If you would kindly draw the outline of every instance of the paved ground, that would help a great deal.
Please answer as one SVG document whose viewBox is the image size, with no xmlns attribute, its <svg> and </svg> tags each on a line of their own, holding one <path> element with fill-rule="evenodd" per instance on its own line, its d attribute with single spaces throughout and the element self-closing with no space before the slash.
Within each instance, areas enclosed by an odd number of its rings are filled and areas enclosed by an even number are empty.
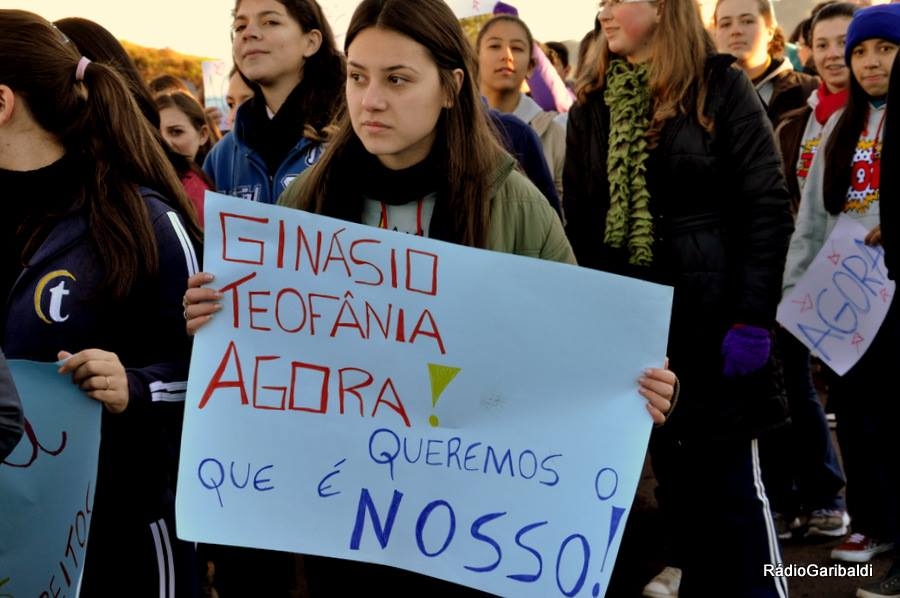
<svg viewBox="0 0 900 598">
<path fill-rule="evenodd" d="M 611 598 L 626 598 L 639 597 L 644 584 L 664 567 L 657 530 L 661 527 L 653 493 L 655 482 L 649 467 L 645 467 L 643 476 L 623 539 L 618 561 L 606 597 Z M 789 578 L 790 597 L 795 598 L 852 598 L 861 582 L 869 580 L 860 578 L 804 578 Z M 783 556 L 786 563 L 803 564 L 814 563 L 824 565 L 834 564 L 829 557 L 830 549 L 837 544 L 837 540 L 824 543 L 809 543 L 797 540 L 782 543 Z M 890 565 L 890 558 L 882 555 L 873 560 L 875 577 L 883 575 Z"/>
</svg>

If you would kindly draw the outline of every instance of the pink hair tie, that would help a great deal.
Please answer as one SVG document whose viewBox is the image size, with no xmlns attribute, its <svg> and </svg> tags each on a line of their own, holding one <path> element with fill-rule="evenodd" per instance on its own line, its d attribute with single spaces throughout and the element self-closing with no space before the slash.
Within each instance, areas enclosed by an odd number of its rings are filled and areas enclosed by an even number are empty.
<svg viewBox="0 0 900 598">
<path fill-rule="evenodd" d="M 76 76 L 76 81 L 83 81 L 85 71 L 88 65 L 91 61 L 86 57 L 82 56 L 77 64 L 75 76 Z"/>
</svg>

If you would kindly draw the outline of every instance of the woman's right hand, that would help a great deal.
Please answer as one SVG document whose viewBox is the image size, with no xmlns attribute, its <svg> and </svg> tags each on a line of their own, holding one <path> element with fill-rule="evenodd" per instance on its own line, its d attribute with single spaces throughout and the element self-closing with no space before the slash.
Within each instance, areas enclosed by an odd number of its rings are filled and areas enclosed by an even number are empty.
<svg viewBox="0 0 900 598">
<path fill-rule="evenodd" d="M 188 287 L 183 298 L 184 312 L 187 333 L 192 336 L 204 325 L 222 308 L 220 301 L 224 295 L 213 288 L 202 286 L 213 281 L 214 277 L 211 273 L 199 272 L 188 278 Z"/>
</svg>

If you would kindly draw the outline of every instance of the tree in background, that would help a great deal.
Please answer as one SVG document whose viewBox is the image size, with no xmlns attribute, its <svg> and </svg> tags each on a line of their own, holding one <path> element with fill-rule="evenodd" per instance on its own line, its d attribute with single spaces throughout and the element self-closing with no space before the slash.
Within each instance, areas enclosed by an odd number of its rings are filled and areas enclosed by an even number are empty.
<svg viewBox="0 0 900 598">
<path fill-rule="evenodd" d="M 198 92 L 202 94 L 203 80 L 201 62 L 209 59 L 179 53 L 169 48 L 158 49 L 141 46 L 127 41 L 121 40 L 123 46 L 134 61 L 144 80 L 149 81 L 160 75 L 169 74 L 180 78 L 194 87 Z"/>
<path fill-rule="evenodd" d="M 482 27 L 493 15 L 490 14 L 481 15 L 460 19 L 460 23 L 466 36 L 474 48 L 478 33 Z"/>
</svg>

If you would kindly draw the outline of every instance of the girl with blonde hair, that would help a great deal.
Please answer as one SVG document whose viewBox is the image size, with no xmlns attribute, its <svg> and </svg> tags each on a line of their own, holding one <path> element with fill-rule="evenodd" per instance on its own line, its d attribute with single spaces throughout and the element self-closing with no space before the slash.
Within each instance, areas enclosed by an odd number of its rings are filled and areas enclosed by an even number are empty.
<svg viewBox="0 0 900 598">
<path fill-rule="evenodd" d="M 658 484 L 658 497 L 681 572 L 667 574 L 665 588 L 647 587 L 651 595 L 677 595 L 680 578 L 682 596 L 785 596 L 785 578 L 764 575 L 764 565 L 782 562 L 758 466 L 757 437 L 786 420 L 784 396 L 772 357 L 771 331 L 780 294 L 780 279 L 792 223 L 787 193 L 769 121 L 748 78 L 732 66 L 734 57 L 717 55 L 694 0 L 601 0 L 599 16 L 601 31 L 576 90 L 579 101 L 569 112 L 564 188 L 569 237 L 581 265 L 670 285 L 675 289 L 668 348 L 670 364 L 683 382 L 679 406 L 665 426 L 654 431 L 649 448 Z M 709 523 L 716 526 L 715 549 L 696 527 Z"/>
</svg>

